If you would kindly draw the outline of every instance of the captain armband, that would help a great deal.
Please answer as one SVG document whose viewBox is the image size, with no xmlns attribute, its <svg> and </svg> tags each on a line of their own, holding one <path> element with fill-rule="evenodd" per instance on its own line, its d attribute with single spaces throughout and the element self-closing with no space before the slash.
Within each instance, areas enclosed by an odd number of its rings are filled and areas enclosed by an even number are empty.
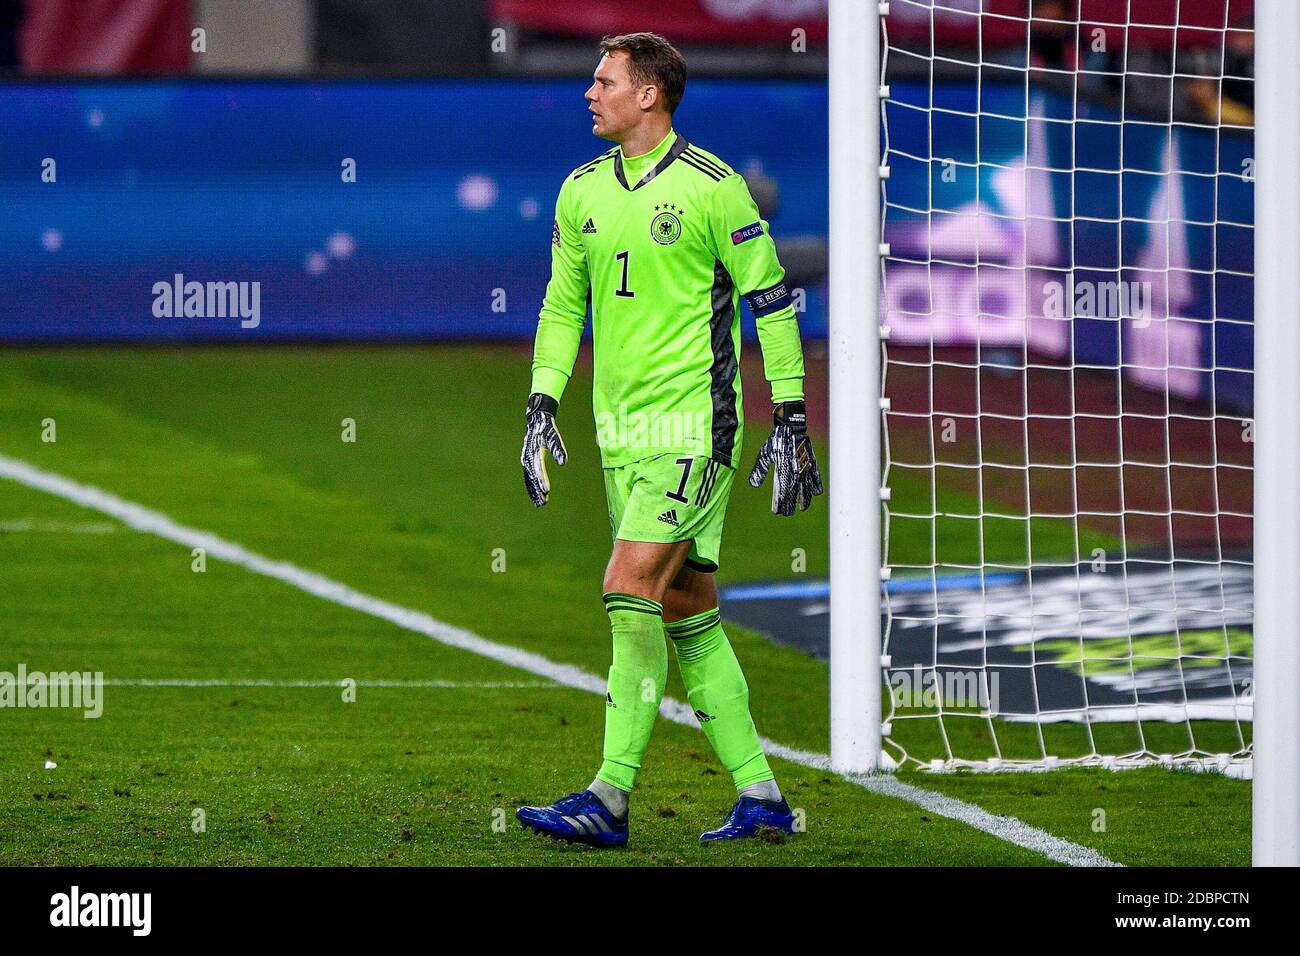
<svg viewBox="0 0 1300 956">
<path fill-rule="evenodd" d="M 745 294 L 744 297 L 756 318 L 760 318 L 774 313 L 791 306 L 789 290 L 784 280 L 766 289 L 758 290 Z"/>
</svg>

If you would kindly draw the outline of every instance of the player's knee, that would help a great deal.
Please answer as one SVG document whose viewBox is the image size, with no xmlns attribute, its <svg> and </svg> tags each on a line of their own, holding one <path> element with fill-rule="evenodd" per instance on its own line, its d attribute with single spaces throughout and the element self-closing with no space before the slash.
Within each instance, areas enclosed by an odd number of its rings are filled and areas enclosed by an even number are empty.
<svg viewBox="0 0 1300 956">
<path fill-rule="evenodd" d="M 629 584 L 628 577 L 619 561 L 612 559 L 606 567 L 602 583 L 603 593 L 629 593 L 628 588 Z"/>
<path fill-rule="evenodd" d="M 613 564 L 606 570 L 602 584 L 603 593 L 614 593 L 631 594 L 655 600 L 662 601 L 662 595 L 656 595 L 653 583 L 638 575 L 629 574 Z"/>
<path fill-rule="evenodd" d="M 602 585 L 605 593 L 628 593 L 662 602 L 672 580 L 672 547 L 663 544 L 619 541 L 607 566 Z"/>
<path fill-rule="evenodd" d="M 669 588 L 665 593 L 662 603 L 663 607 L 663 616 L 665 623 L 671 623 L 689 616 L 691 612 L 687 610 L 689 603 L 684 592 L 674 588 Z"/>
<path fill-rule="evenodd" d="M 712 588 L 697 585 L 693 587 L 671 587 L 666 591 L 662 602 L 665 623 L 684 619 L 716 608 L 718 604 L 716 593 Z"/>
</svg>

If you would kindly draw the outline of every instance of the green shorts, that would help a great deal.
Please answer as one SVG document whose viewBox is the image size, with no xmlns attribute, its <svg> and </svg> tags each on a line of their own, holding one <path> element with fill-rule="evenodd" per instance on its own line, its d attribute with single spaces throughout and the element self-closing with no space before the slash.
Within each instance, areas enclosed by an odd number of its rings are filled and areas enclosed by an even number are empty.
<svg viewBox="0 0 1300 956">
<path fill-rule="evenodd" d="M 712 572 L 718 569 L 724 519 L 735 470 L 709 458 L 667 454 L 603 470 L 611 527 L 615 538 L 633 541 L 671 543 L 689 540 L 693 542 L 685 564 L 697 571 Z"/>
</svg>

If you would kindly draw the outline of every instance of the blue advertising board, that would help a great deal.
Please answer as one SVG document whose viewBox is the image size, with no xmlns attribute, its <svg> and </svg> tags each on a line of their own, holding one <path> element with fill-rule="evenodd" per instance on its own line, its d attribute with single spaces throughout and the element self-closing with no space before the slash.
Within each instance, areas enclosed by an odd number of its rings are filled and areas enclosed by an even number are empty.
<svg viewBox="0 0 1300 956">
<path fill-rule="evenodd" d="M 18 83 L 0 86 L 0 342 L 54 341 L 528 338 L 547 282 L 553 200 L 565 173 L 607 147 L 591 136 L 580 80 L 546 80 Z M 1250 407 L 1254 186 L 1244 174 L 1253 151 L 1250 136 L 1119 116 L 1114 107 L 1041 90 L 987 83 L 895 84 L 888 110 L 889 180 L 885 230 L 894 255 L 886 270 L 885 311 L 897 343 L 1016 345 L 1077 363 L 1124 367 L 1129 377 L 1184 397 Z M 675 122 L 686 136 L 769 185 L 773 236 L 823 260 L 828 215 L 826 87 L 818 82 L 693 80 Z M 1044 287 L 1063 278 L 1070 299 L 1076 284 L 1119 282 L 1147 288 L 1146 314 L 1111 316 L 1072 306 L 1054 319 L 1042 316 Z M 803 290 L 801 324 L 809 338 L 826 333 L 826 283 L 814 267 Z M 185 314 L 188 283 L 231 289 L 229 313 Z"/>
<path fill-rule="evenodd" d="M 60 340 L 530 337 L 548 277 L 554 198 L 566 174 L 610 145 L 592 136 L 581 80 L 524 81 L 105 83 L 0 86 L 0 244 L 0 340 Z M 761 172 L 781 189 L 772 227 L 784 236 L 826 236 L 826 94 L 822 84 L 698 81 L 677 114 L 678 129 L 745 172 Z M 258 283 L 258 323 L 170 314 L 161 286 L 189 283 Z M 824 332 L 824 294 L 812 288 L 807 297 L 810 335 Z"/>
</svg>

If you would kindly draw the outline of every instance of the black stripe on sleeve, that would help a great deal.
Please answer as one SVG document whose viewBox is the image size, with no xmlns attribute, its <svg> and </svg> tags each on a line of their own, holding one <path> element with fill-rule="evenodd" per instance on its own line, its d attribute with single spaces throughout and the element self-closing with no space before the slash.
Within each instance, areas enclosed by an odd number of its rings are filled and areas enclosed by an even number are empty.
<svg viewBox="0 0 1300 956">
<path fill-rule="evenodd" d="M 718 174 L 695 159 L 691 153 L 685 153 L 680 157 L 682 162 L 695 168 L 703 173 L 716 182 L 722 180 L 723 176 Z"/>
<path fill-rule="evenodd" d="M 614 157 L 615 151 L 611 150 L 582 166 L 576 170 L 571 178 L 575 180 L 580 178 L 588 173 L 593 172 L 604 162 Z"/>
<path fill-rule="evenodd" d="M 729 175 L 729 171 L 719 163 L 705 155 L 696 147 L 692 146 L 687 148 L 685 155 L 688 156 L 704 166 L 711 169 L 719 176 L 724 178 Z"/>
</svg>

